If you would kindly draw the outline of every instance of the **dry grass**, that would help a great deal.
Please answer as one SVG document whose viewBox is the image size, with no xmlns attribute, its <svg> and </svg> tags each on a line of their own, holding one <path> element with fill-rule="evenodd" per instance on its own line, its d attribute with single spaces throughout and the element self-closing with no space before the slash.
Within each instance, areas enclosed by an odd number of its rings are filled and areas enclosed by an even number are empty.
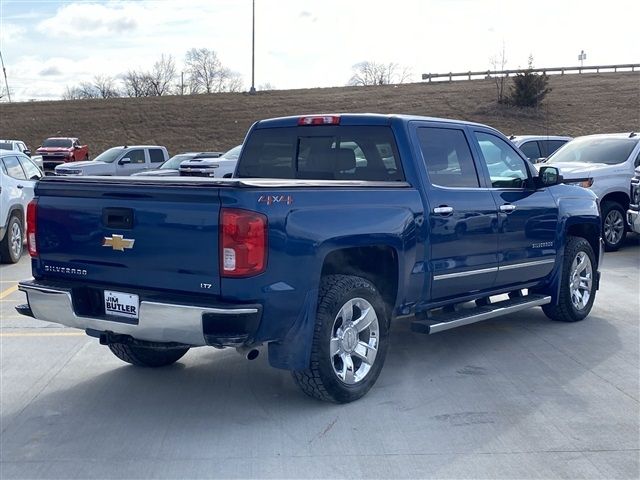
<svg viewBox="0 0 640 480">
<path fill-rule="evenodd" d="M 463 119 L 492 125 L 507 134 L 561 134 L 578 135 L 594 133 L 640 130 L 640 73 L 608 73 L 558 76 L 550 77 L 551 92 L 539 110 L 524 110 L 498 105 L 495 101 L 495 86 L 491 80 L 407 84 L 398 86 L 350 87 L 260 92 L 254 96 L 246 94 L 224 94 L 158 97 L 137 99 L 88 100 L 0 104 L 0 137 L 21 139 L 35 148 L 49 135 L 76 136 L 89 145 L 92 157 L 108 147 L 123 144 L 159 144 L 167 146 L 171 154 L 193 150 L 223 150 L 241 143 L 247 130 L 254 121 L 264 118 L 308 113 L 351 112 L 401 113 Z"/>
</svg>

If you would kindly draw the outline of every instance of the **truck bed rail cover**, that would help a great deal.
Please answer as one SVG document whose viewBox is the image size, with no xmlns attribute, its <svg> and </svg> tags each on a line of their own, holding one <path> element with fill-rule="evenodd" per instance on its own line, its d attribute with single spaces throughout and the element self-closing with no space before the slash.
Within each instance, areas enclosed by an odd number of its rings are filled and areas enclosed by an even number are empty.
<svg viewBox="0 0 640 480">
<path fill-rule="evenodd" d="M 407 182 L 399 181 L 326 180 L 272 179 L 253 179 L 249 178 L 237 179 L 221 179 L 201 177 L 196 178 L 192 177 L 112 177 L 90 176 L 76 177 L 57 176 L 53 177 L 45 177 L 39 181 L 45 183 L 79 184 L 134 185 L 181 186 L 206 187 L 267 188 L 271 187 L 292 188 L 323 187 L 357 187 L 380 188 L 408 188 L 412 186 Z"/>
</svg>

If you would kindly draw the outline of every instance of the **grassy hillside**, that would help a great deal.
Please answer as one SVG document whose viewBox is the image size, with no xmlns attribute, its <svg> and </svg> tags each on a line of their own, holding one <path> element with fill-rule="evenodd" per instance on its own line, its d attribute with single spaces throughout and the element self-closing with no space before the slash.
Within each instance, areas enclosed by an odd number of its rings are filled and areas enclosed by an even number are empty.
<svg viewBox="0 0 640 480">
<path fill-rule="evenodd" d="M 92 157 L 110 146 L 125 144 L 161 144 L 167 146 L 171 154 L 194 150 L 224 150 L 242 142 L 248 127 L 257 119 L 306 113 L 351 112 L 403 113 L 463 119 L 489 124 L 508 134 L 562 134 L 577 135 L 604 132 L 640 130 L 640 73 L 608 73 L 558 76 L 550 77 L 551 92 L 540 110 L 527 111 L 496 105 L 495 100 L 495 84 L 490 80 L 461 81 L 450 83 L 419 83 L 396 86 L 350 87 L 262 92 L 254 96 L 246 94 L 224 94 L 158 97 L 135 99 L 60 101 L 0 104 L 0 138 L 19 138 L 35 149 L 47 136 L 76 136 L 89 145 Z"/>
</svg>

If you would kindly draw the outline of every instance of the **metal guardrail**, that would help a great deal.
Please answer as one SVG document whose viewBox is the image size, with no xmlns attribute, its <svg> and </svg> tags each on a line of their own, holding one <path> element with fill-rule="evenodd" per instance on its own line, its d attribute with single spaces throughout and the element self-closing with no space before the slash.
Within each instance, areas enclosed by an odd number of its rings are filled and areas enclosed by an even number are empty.
<svg viewBox="0 0 640 480">
<path fill-rule="evenodd" d="M 563 76 L 565 73 L 578 74 L 590 72 L 601 73 L 602 70 L 617 72 L 620 70 L 634 72 L 640 68 L 640 64 L 617 64 L 613 65 L 581 66 L 523 69 L 501 70 L 495 70 L 441 73 L 431 74 L 433 73 L 422 74 L 422 80 L 426 80 L 430 83 L 433 79 L 446 78 L 451 81 L 455 78 L 460 78 L 470 80 L 474 77 L 482 76 L 484 78 L 490 78 L 498 76 L 506 76 L 528 72 L 541 73 L 559 73 Z"/>
</svg>

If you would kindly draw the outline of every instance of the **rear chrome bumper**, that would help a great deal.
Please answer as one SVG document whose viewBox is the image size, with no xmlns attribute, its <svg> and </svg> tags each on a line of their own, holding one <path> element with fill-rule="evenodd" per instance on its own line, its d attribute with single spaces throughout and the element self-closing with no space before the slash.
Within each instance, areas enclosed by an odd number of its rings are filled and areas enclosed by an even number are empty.
<svg viewBox="0 0 640 480">
<path fill-rule="evenodd" d="M 136 339 L 153 342 L 173 342 L 196 346 L 239 346 L 250 342 L 258 326 L 261 315 L 261 306 L 257 305 L 230 307 L 204 307 L 140 300 L 138 324 L 126 323 L 111 319 L 111 317 L 99 318 L 80 316 L 75 313 L 71 289 L 53 287 L 33 281 L 24 281 L 19 284 L 19 290 L 27 294 L 28 308 L 18 308 L 19 313 L 32 316 L 39 320 L 57 323 L 65 326 L 98 332 L 110 332 L 122 335 L 128 335 Z"/>
</svg>

